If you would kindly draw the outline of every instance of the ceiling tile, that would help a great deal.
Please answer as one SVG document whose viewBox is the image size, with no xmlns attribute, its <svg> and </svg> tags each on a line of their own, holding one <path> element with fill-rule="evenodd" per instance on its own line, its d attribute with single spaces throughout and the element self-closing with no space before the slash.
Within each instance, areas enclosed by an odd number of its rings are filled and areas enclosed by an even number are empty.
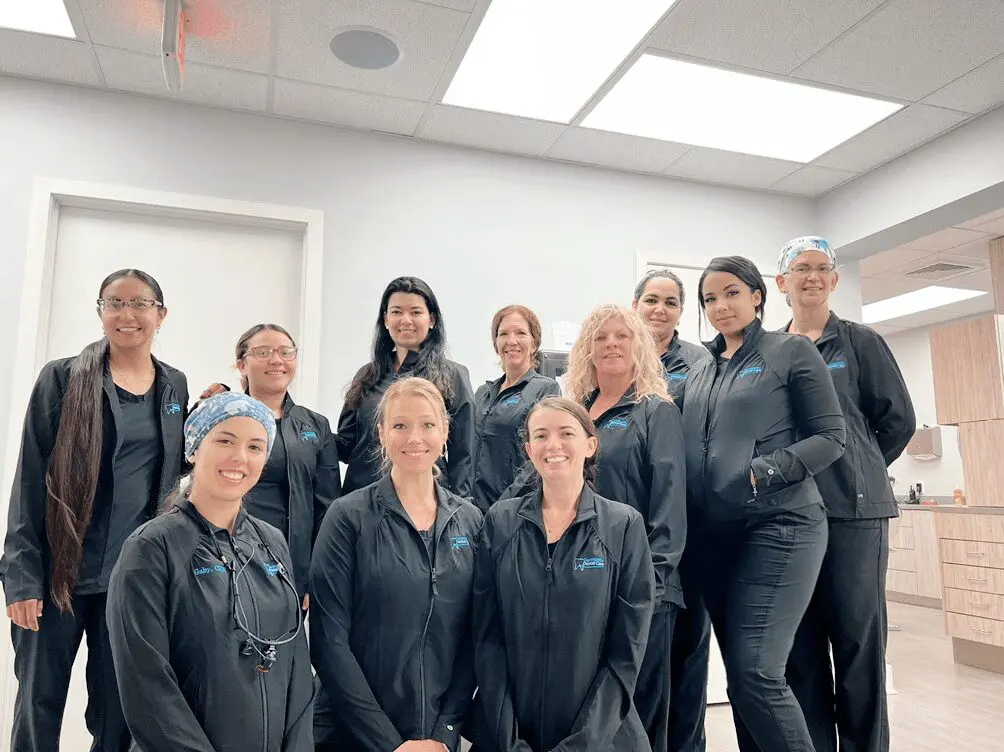
<svg viewBox="0 0 1004 752">
<path fill-rule="evenodd" d="M 912 101 L 921 99 L 1004 51 L 1004 11 L 999 0 L 894 0 L 794 71 L 793 75 L 801 78 Z"/>
<path fill-rule="evenodd" d="M 978 240 L 955 247 L 950 250 L 952 256 L 967 260 L 972 260 L 989 261 L 989 246 L 990 238 L 986 237 Z"/>
<path fill-rule="evenodd" d="M 805 167 L 775 183 L 770 189 L 775 190 L 809 196 L 817 196 L 855 177 L 858 173 L 826 168 L 813 165 L 806 165 Z"/>
<path fill-rule="evenodd" d="M 973 113 L 980 113 L 1004 102 L 1004 54 L 996 58 L 945 86 L 923 100 L 927 104 Z"/>
<path fill-rule="evenodd" d="M 194 64 L 187 65 L 181 93 L 172 96 L 167 88 L 160 58 L 139 53 L 98 46 L 94 47 L 108 86 L 113 89 L 227 108 L 262 112 L 266 109 L 268 80 L 266 76 Z"/>
<path fill-rule="evenodd" d="M 890 336 L 906 330 L 906 327 L 900 327 L 883 324 L 876 324 L 871 327 L 875 332 L 884 337 Z"/>
<path fill-rule="evenodd" d="M 663 174 L 670 176 L 742 187 L 766 189 L 781 179 L 799 169 L 802 165 L 792 162 L 726 151 L 695 147 L 665 170 Z"/>
<path fill-rule="evenodd" d="M 566 128 L 562 125 L 485 112 L 442 105 L 436 105 L 415 134 L 419 138 L 434 141 L 439 141 L 492 150 L 541 156 L 551 147 Z"/>
<path fill-rule="evenodd" d="M 686 145 L 584 128 L 568 128 L 548 151 L 547 157 L 626 170 L 654 173 L 662 172 L 665 168 L 693 147 Z"/>
<path fill-rule="evenodd" d="M 864 172 L 916 147 L 965 120 L 968 116 L 962 113 L 918 104 L 909 106 L 816 159 L 813 164 L 833 168 Z"/>
<path fill-rule="evenodd" d="M 72 83 L 100 85 L 100 78 L 88 45 L 81 41 L 0 29 L 0 73 L 64 81 Z"/>
<path fill-rule="evenodd" d="M 428 4 L 452 9 L 470 13 L 474 10 L 479 0 L 415 0 L 418 2 L 423 2 Z"/>
<path fill-rule="evenodd" d="M 956 226 L 970 229 L 974 229 L 980 225 L 983 225 L 997 219 L 1004 218 L 1004 209 L 1001 209 L 982 215 L 966 222 L 956 224 Z"/>
<path fill-rule="evenodd" d="M 924 251 L 930 253 L 937 253 L 947 251 L 963 245 L 977 241 L 985 237 L 985 233 L 978 231 L 953 227 L 949 227 L 925 237 L 905 243 L 903 247 Z"/>
<path fill-rule="evenodd" d="M 417 127 L 427 107 L 426 103 L 393 98 L 278 79 L 276 79 L 273 110 L 276 114 L 356 128 L 411 135 Z"/>
<path fill-rule="evenodd" d="M 928 283 L 901 279 L 888 279 L 869 277 L 862 277 L 861 284 L 862 304 L 866 305 L 920 289 L 928 285 Z"/>
<path fill-rule="evenodd" d="M 334 3 L 329 0 L 275 0 L 281 3 L 283 20 L 279 32 L 277 75 L 282 77 L 409 99 L 428 101 L 432 96 L 457 42 L 470 16 L 464 12 L 407 0 L 344 0 Z M 386 33 L 399 45 L 401 56 L 394 65 L 382 70 L 361 70 L 342 63 L 330 51 L 330 42 L 339 29 L 350 26 L 374 27 Z"/>
<path fill-rule="evenodd" d="M 862 279 L 868 277 L 875 277 L 881 274 L 891 271 L 932 255 L 931 251 L 929 252 L 901 246 L 871 255 L 861 260 L 859 268 Z"/>
<path fill-rule="evenodd" d="M 186 58 L 188 63 L 200 63 L 262 73 L 269 71 L 269 42 L 271 27 L 271 0 L 199 0 L 186 45 Z M 100 45 L 160 55 L 164 10 L 164 0 L 78 0 L 92 42 Z"/>
<path fill-rule="evenodd" d="M 805 61 L 881 4 L 883 0 L 761 0 L 755 3 L 744 0 L 680 0 L 646 43 L 653 48 L 754 69 L 786 74 Z"/>
<path fill-rule="evenodd" d="M 999 236 L 1004 236 L 1004 216 L 1002 216 L 981 224 L 974 227 L 975 230 L 986 233 L 990 236 L 996 237 Z"/>
</svg>

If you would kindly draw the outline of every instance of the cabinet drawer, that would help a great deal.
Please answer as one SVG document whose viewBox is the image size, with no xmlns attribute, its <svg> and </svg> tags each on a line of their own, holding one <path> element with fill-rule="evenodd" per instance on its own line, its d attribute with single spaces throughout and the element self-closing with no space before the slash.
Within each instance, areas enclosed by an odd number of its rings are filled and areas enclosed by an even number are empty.
<svg viewBox="0 0 1004 752">
<path fill-rule="evenodd" d="M 889 551 L 889 558 L 888 569 L 910 572 L 917 572 L 917 562 L 915 550 L 899 549 Z"/>
<path fill-rule="evenodd" d="M 915 549 L 915 532 L 913 527 L 908 528 L 900 527 L 896 535 L 890 539 L 890 550 L 903 550 L 901 549 L 911 550 Z"/>
<path fill-rule="evenodd" d="M 945 563 L 942 569 L 943 582 L 945 587 L 983 593 L 991 593 L 1004 595 L 1004 570 L 999 570 L 973 566 L 965 566 Z M 892 571 L 886 576 L 892 575 Z"/>
<path fill-rule="evenodd" d="M 1004 647 L 1004 621 L 998 621 L 990 619 L 949 612 L 946 615 L 949 635 L 963 639 Z"/>
<path fill-rule="evenodd" d="M 1000 621 L 1004 621 L 1004 595 L 979 593 L 951 588 L 945 588 L 945 594 L 944 607 L 946 611 Z"/>
<path fill-rule="evenodd" d="M 949 563 L 987 567 L 997 569 L 1004 569 L 1004 544 L 973 541 L 951 540 L 941 539 L 942 562 Z"/>
<path fill-rule="evenodd" d="M 886 591 L 891 592 L 915 595 L 919 595 L 918 573 L 889 569 L 886 574 Z"/>
<path fill-rule="evenodd" d="M 1004 541 L 1004 515 L 931 511 L 934 516 L 938 538 L 987 542 Z"/>
</svg>

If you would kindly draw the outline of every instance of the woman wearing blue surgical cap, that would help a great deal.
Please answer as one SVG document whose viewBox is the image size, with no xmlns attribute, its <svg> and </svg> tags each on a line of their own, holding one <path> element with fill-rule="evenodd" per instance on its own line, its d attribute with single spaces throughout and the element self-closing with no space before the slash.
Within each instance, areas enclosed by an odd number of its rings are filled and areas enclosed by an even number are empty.
<svg viewBox="0 0 1004 752">
<path fill-rule="evenodd" d="M 280 531 L 244 512 L 241 500 L 257 482 L 276 437 L 274 413 L 261 402 L 241 393 L 224 393 L 204 400 L 185 422 L 185 455 L 194 468 L 185 491 L 179 489 L 167 499 L 165 512 L 136 531 L 127 540 L 111 577 L 107 613 L 112 653 L 126 721 L 138 747 L 145 752 L 260 750 L 267 752 L 314 752 L 311 719 L 313 684 L 299 598 L 292 577 L 291 555 Z"/>
<path fill-rule="evenodd" d="M 776 282 L 792 308 L 792 319 L 784 330 L 812 340 L 828 366 L 846 423 L 846 449 L 842 457 L 815 477 L 828 515 L 829 539 L 815 593 L 799 629 L 788 661 L 787 678 L 806 718 L 816 752 L 836 752 L 838 745 L 842 752 L 886 752 L 889 748 L 888 716 L 885 693 L 885 654 L 886 632 L 885 577 L 888 555 L 888 520 L 899 515 L 886 469 L 903 451 L 914 432 L 916 423 L 911 399 L 895 359 L 882 338 L 868 326 L 842 319 L 830 310 L 828 298 L 839 282 L 835 255 L 825 239 L 811 236 L 793 239 L 781 251 Z"/>
</svg>

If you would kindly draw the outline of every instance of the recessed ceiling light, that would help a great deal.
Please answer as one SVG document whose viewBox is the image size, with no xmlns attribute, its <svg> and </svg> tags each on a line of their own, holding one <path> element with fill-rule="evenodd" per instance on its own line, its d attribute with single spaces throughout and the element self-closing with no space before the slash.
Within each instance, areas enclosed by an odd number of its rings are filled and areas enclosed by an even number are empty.
<svg viewBox="0 0 1004 752">
<path fill-rule="evenodd" d="M 642 56 L 584 120 L 584 127 L 805 163 L 812 160 L 902 108 L 901 104 L 651 55 Z"/>
<path fill-rule="evenodd" d="M 572 119 L 677 0 L 587 0 L 493 0 L 442 102 L 446 104 L 544 120 L 567 123 Z"/>
<path fill-rule="evenodd" d="M 0 27 L 16 30 L 70 38 L 77 38 L 64 4 L 63 0 L 3 0 L 0 4 Z"/>
<path fill-rule="evenodd" d="M 330 46 L 332 53 L 345 64 L 359 69 L 374 70 L 390 67 L 400 58 L 400 50 L 396 43 L 384 33 L 374 29 L 354 27 L 343 30 L 332 39 Z"/>
<path fill-rule="evenodd" d="M 939 286 L 930 286 L 922 289 L 869 304 L 862 307 L 862 321 L 867 324 L 875 323 L 908 315 L 989 294 L 989 292 Z"/>
</svg>

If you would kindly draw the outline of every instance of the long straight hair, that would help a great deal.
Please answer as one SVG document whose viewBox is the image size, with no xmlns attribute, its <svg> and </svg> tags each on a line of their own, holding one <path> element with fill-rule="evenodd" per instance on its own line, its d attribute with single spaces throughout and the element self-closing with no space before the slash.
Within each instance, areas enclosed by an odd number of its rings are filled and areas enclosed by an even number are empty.
<svg viewBox="0 0 1004 752">
<path fill-rule="evenodd" d="M 382 296 L 374 332 L 371 362 L 364 366 L 350 384 L 345 398 L 346 406 L 356 408 L 364 395 L 395 370 L 395 343 L 383 322 L 393 293 L 404 293 L 421 295 L 435 323 L 418 351 L 418 361 L 412 375 L 421 377 L 433 383 L 447 402 L 453 397 L 453 375 L 446 356 L 446 335 L 445 324 L 438 301 L 430 286 L 418 277 L 404 276 L 390 281 Z"/>
<path fill-rule="evenodd" d="M 103 390 L 104 368 L 109 346 L 107 338 L 103 338 L 86 346 L 72 362 L 68 381 L 62 400 L 60 420 L 45 478 L 47 494 L 46 507 L 46 529 L 50 552 L 50 591 L 55 604 L 63 613 L 72 613 L 72 592 L 78 580 L 84 538 L 91 522 L 93 507 L 101 466 L 104 432 L 104 407 Z M 124 278 L 136 278 L 148 286 L 159 303 L 164 303 L 161 287 L 151 275 L 136 269 L 122 269 L 110 274 L 100 285 L 99 298 L 110 284 Z"/>
</svg>

